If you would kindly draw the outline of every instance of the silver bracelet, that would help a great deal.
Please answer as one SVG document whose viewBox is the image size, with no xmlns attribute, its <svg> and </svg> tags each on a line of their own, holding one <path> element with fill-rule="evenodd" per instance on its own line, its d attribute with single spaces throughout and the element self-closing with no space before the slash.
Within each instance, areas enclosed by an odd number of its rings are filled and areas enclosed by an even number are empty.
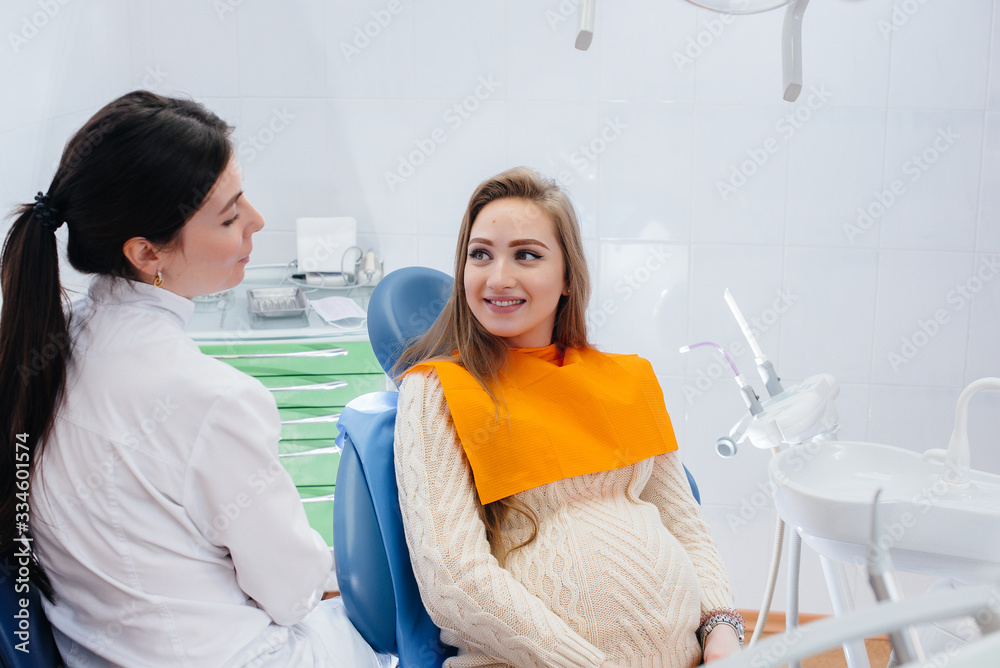
<svg viewBox="0 0 1000 668">
<path fill-rule="evenodd" d="M 703 616 L 697 632 L 697 636 L 702 649 L 710 632 L 719 624 L 725 624 L 733 628 L 737 635 L 741 647 L 744 647 L 744 635 L 745 623 L 741 614 L 733 608 L 718 608 L 710 611 Z"/>
</svg>

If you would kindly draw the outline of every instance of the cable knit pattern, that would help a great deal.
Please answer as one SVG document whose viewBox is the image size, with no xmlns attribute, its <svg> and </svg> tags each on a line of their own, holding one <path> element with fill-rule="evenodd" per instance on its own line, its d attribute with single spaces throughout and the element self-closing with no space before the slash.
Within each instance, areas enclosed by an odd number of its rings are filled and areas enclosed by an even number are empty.
<svg viewBox="0 0 1000 668">
<path fill-rule="evenodd" d="M 545 666 L 573 668 L 598 667 L 606 659 L 629 668 L 689 668 L 699 663 L 702 655 L 695 634 L 702 610 L 733 604 L 725 571 L 675 453 L 667 453 L 620 469 L 568 478 L 517 494 L 517 498 L 536 511 L 539 522 L 539 537 L 529 545 L 510 554 L 503 569 L 492 552 L 477 511 L 476 496 L 467 461 L 453 425 L 441 385 L 433 372 L 408 374 L 401 387 L 396 425 L 395 463 L 404 527 L 417 581 L 430 616 L 442 630 L 442 641 L 460 648 L 460 655 L 447 661 L 446 668 L 486 668 Z M 509 513 L 503 532 L 515 544 L 530 535 L 530 524 L 518 513 Z"/>
</svg>

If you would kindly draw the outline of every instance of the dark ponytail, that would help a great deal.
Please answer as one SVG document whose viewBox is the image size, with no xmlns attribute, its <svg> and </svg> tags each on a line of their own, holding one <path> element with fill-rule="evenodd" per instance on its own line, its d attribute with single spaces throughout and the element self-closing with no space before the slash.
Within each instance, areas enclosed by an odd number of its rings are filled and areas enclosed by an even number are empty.
<svg viewBox="0 0 1000 668">
<path fill-rule="evenodd" d="M 64 293 L 60 285 L 58 249 L 54 228 L 65 220 L 68 230 L 67 252 L 70 263 L 80 272 L 134 278 L 136 273 L 122 251 L 125 241 L 138 236 L 164 246 L 176 243 L 180 229 L 201 204 L 232 157 L 231 128 L 217 116 L 193 101 L 165 97 L 139 90 L 116 99 L 94 115 L 68 142 L 46 195 L 18 209 L 0 255 L 0 286 L 3 300 L 0 311 L 0 553 L 17 572 L 18 559 L 12 557 L 31 541 L 19 542 L 28 526 L 26 510 L 30 504 L 30 477 L 36 471 L 64 389 L 72 348 Z M 32 580 L 49 598 L 52 587 L 32 556 Z"/>
<path fill-rule="evenodd" d="M 29 499 L 29 478 L 39 449 L 36 444 L 47 435 L 58 397 L 63 388 L 70 347 L 59 279 L 58 254 L 55 234 L 44 226 L 32 206 L 23 206 L 4 243 L 0 272 L 0 283 L 3 287 L 3 301 L 0 310 L 0 420 L 3 442 L 0 482 L 0 536 L 6 555 L 15 548 L 14 540 L 21 535 L 17 525 L 27 526 L 27 512 L 28 503 L 18 501 L 17 491 L 22 491 L 22 499 Z M 44 574 L 37 567 L 32 569 L 37 583 L 48 596 L 51 592 Z"/>
</svg>

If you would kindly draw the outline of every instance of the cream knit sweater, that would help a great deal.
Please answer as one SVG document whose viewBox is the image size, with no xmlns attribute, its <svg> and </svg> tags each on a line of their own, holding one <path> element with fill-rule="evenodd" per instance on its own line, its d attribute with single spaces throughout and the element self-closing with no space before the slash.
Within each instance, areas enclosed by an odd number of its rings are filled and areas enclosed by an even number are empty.
<svg viewBox="0 0 1000 668">
<path fill-rule="evenodd" d="M 445 643 L 459 647 L 459 655 L 445 663 L 447 668 L 597 667 L 606 659 L 630 668 L 689 668 L 701 662 L 701 652 L 695 633 L 702 611 L 733 605 L 727 575 L 694 499 L 675 451 L 615 470 L 573 477 L 519 493 L 516 497 L 537 512 L 540 532 L 532 543 L 511 553 L 501 568 L 479 519 L 474 484 L 437 375 L 432 372 L 408 374 L 401 385 L 396 426 L 395 464 L 403 522 L 420 594 Z M 503 530 L 515 544 L 526 538 L 531 528 L 519 513 L 508 513 Z"/>
</svg>

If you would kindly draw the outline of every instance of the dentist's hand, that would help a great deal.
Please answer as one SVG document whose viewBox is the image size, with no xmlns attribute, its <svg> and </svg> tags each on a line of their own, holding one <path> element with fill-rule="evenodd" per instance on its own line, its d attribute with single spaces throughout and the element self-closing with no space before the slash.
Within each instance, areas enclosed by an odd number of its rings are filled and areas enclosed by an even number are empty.
<svg viewBox="0 0 1000 668">
<path fill-rule="evenodd" d="M 722 659 L 741 650 L 738 637 L 735 629 L 727 624 L 718 624 L 708 635 L 705 641 L 703 656 L 703 660 L 705 664 Z"/>
</svg>

